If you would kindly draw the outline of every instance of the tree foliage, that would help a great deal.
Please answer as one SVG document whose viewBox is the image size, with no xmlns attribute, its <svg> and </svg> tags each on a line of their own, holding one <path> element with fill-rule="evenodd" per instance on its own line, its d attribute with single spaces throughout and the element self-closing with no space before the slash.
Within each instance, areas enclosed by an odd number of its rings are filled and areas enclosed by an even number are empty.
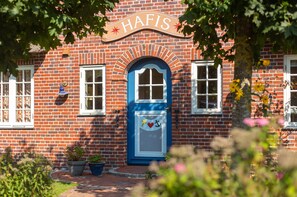
<svg viewBox="0 0 297 197">
<path fill-rule="evenodd" d="M 102 36 L 105 24 L 107 22 L 106 11 L 111 11 L 119 0 L 32 0 L 2 0 L 0 4 L 0 61 L 0 71 L 7 71 L 8 68 L 12 74 L 15 70 L 17 59 L 25 57 L 29 55 L 30 45 L 38 45 L 46 50 L 53 49 L 62 44 L 62 42 L 69 43 L 73 43 L 76 37 L 80 39 L 93 32 Z"/>
<path fill-rule="evenodd" d="M 234 79 L 242 81 L 246 79 L 251 80 L 252 74 L 252 68 L 257 65 L 260 58 L 260 52 L 264 45 L 268 43 L 272 45 L 272 49 L 276 50 L 291 51 L 297 51 L 297 5 L 295 0 L 202 0 L 183 0 L 182 3 L 188 6 L 185 12 L 180 18 L 183 25 L 182 30 L 187 35 L 193 34 L 194 43 L 198 44 L 198 49 L 200 49 L 204 58 L 209 58 L 214 59 L 216 65 L 221 64 L 223 60 L 235 61 L 235 66 Z M 238 114 L 233 114 L 233 126 L 242 127 L 242 121 L 244 117 L 250 116 L 251 90 L 248 86 L 244 90 L 244 95 L 236 105 L 233 112 Z M 221 47 L 231 40 L 235 41 L 232 47 Z"/>
</svg>

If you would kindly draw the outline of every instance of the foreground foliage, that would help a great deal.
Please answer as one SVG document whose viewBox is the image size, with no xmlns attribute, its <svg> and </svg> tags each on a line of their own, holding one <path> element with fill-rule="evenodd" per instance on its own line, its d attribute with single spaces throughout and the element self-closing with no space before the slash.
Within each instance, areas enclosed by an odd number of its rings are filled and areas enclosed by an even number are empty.
<svg viewBox="0 0 297 197">
<path fill-rule="evenodd" d="M 53 49 L 62 44 L 62 42 L 69 43 L 73 43 L 76 37 L 80 39 L 88 35 L 93 32 L 97 34 L 102 35 L 104 31 L 104 27 L 107 21 L 106 12 L 113 9 L 118 0 L 69 0 L 65 1 L 47 0 L 1 0 L 0 9 L 0 66 L 0 71 L 7 71 L 8 68 L 11 73 L 15 74 L 17 63 L 16 65 L 16 60 L 28 56 L 31 44 L 38 45 L 46 50 Z"/>
<path fill-rule="evenodd" d="M 159 196 L 166 197 L 176 197 L 183 196 L 188 197 L 203 196 L 207 197 L 240 196 L 244 197 L 248 196 L 252 197 L 257 196 L 269 197 L 286 196 L 292 197 L 297 195 L 297 157 L 296 153 L 282 149 L 279 145 L 279 138 L 276 129 L 278 124 L 274 121 L 269 124 L 267 119 L 251 119 L 244 121 L 251 126 L 249 130 L 234 129 L 231 133 L 231 138 L 216 137 L 211 144 L 213 153 L 195 150 L 192 146 L 185 146 L 172 148 L 170 152 L 170 158 L 164 163 L 153 163 L 149 169 L 159 174 L 158 178 L 151 180 L 147 189 L 141 184 L 133 190 L 133 196 L 144 196 L 155 197 Z"/>
<path fill-rule="evenodd" d="M 202 56 L 206 59 L 213 59 L 216 65 L 222 65 L 223 60 L 234 61 L 234 80 L 238 80 L 241 82 L 248 80 L 251 85 L 252 79 L 252 70 L 261 66 L 265 66 L 266 62 L 260 60 L 260 53 L 264 46 L 268 44 L 277 52 L 281 51 L 297 53 L 297 22 L 297 7 L 296 0 L 194 0 L 184 0 L 181 2 L 187 6 L 185 13 L 179 18 L 182 24 L 181 29 L 186 35 L 193 35 L 193 40 L 198 49 L 202 51 Z M 251 86 L 245 86 L 240 93 L 240 97 L 234 104 L 232 127 L 245 128 L 242 123 L 243 119 L 251 116 Z M 235 41 L 233 45 L 231 41 Z"/>
<path fill-rule="evenodd" d="M 22 154 L 18 160 L 12 157 L 10 148 L 7 148 L 5 153 L 0 157 L 0 196 L 22 196 L 26 197 L 41 196 L 52 196 L 52 181 L 50 177 L 51 168 L 48 160 L 43 157 L 39 155 L 33 154 Z"/>
</svg>

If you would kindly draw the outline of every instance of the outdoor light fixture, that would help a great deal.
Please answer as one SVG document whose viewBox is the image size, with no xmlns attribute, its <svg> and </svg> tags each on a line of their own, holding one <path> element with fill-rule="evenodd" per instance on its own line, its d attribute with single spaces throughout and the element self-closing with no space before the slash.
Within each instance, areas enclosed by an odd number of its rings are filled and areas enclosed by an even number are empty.
<svg viewBox="0 0 297 197">
<path fill-rule="evenodd" d="M 65 86 L 66 88 L 67 84 L 68 83 L 62 83 L 60 86 L 58 95 L 62 97 L 65 97 L 63 96 L 68 95 L 68 91 L 67 93 L 64 89 Z"/>
</svg>

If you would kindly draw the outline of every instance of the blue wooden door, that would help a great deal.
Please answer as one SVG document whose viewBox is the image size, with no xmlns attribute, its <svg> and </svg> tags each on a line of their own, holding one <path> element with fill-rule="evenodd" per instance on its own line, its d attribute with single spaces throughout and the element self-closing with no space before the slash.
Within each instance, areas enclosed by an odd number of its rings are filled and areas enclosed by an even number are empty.
<svg viewBox="0 0 297 197">
<path fill-rule="evenodd" d="M 133 65 L 129 71 L 128 76 L 128 130 L 127 132 L 128 136 L 127 149 L 128 147 L 127 156 L 128 164 L 141 164 L 145 165 L 150 163 L 153 160 L 163 160 L 171 144 L 171 115 L 172 93 L 171 73 L 167 64 L 161 60 L 153 58 L 149 58 L 140 60 Z"/>
</svg>

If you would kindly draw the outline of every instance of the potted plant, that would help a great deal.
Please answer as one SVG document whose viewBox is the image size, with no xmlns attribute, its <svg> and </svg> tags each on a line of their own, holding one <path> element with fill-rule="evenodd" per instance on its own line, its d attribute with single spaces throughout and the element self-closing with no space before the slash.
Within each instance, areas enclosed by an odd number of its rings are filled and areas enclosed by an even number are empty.
<svg viewBox="0 0 297 197">
<path fill-rule="evenodd" d="M 93 155 L 88 158 L 89 165 L 92 175 L 96 176 L 100 176 L 102 173 L 105 163 L 101 161 L 103 160 L 102 159 L 101 155 Z"/>
<path fill-rule="evenodd" d="M 66 149 L 66 155 L 68 162 L 69 171 L 72 177 L 73 176 L 81 176 L 84 170 L 86 163 L 86 161 L 81 158 L 85 155 L 85 151 L 81 146 L 77 145 L 73 146 L 68 146 Z"/>
</svg>

